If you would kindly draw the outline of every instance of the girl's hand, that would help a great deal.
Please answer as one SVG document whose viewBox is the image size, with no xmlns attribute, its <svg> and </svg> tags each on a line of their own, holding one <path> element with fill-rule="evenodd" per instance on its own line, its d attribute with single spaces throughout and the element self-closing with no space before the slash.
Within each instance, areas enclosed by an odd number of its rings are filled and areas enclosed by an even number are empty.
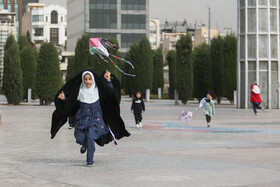
<svg viewBox="0 0 280 187">
<path fill-rule="evenodd" d="M 63 91 L 59 94 L 58 98 L 62 100 L 65 100 L 65 95 Z"/>
<path fill-rule="evenodd" d="M 196 109 L 197 110 L 199 110 L 198 106 Z"/>
</svg>

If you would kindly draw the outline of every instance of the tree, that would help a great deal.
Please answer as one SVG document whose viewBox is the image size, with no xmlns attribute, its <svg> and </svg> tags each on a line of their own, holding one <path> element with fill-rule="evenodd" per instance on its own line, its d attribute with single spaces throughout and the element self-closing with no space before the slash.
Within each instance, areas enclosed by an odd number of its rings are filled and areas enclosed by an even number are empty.
<svg viewBox="0 0 280 187">
<path fill-rule="evenodd" d="M 36 60 L 36 54 L 35 54 L 33 49 L 28 45 L 21 50 L 20 55 L 21 65 L 23 76 L 23 99 L 27 99 L 28 95 L 28 89 L 30 88 L 32 91 L 32 99 L 36 99 L 37 96 L 36 91 L 36 85 L 35 87 L 36 79 L 36 67 L 37 63 Z"/>
<path fill-rule="evenodd" d="M 68 81 L 75 76 L 77 72 L 76 73 L 75 66 L 75 58 L 74 56 L 70 56 L 68 59 L 67 71 L 66 80 L 67 81 Z"/>
<path fill-rule="evenodd" d="M 202 44 L 201 46 L 197 47 L 194 51 L 194 62 L 193 60 L 194 64 L 193 63 L 194 69 L 194 86 L 193 95 L 195 98 L 199 98 L 199 100 L 206 96 L 207 91 L 208 91 L 212 90 L 211 73 L 211 61 L 210 46 L 206 44 Z"/>
<path fill-rule="evenodd" d="M 152 88 L 153 76 L 153 59 L 151 47 L 149 42 L 147 38 L 145 37 L 138 43 L 136 43 L 130 48 L 129 57 L 132 61 L 131 62 L 135 68 L 133 72 L 136 76 L 135 78 L 131 77 L 129 77 L 130 81 L 129 80 L 131 92 L 132 93 L 134 94 L 137 90 L 141 90 L 143 95 L 144 93 L 145 95 L 146 89 L 150 89 Z"/>
<path fill-rule="evenodd" d="M 225 80 L 224 71 L 225 73 L 224 62 L 224 41 L 222 37 L 221 36 L 217 36 L 219 37 L 213 39 L 211 42 L 211 59 L 212 79 L 212 84 L 214 93 L 217 97 L 218 104 L 219 103 L 221 102 L 221 97 L 224 96 Z"/>
<path fill-rule="evenodd" d="M 190 98 L 191 97 L 193 88 L 193 74 L 192 53 L 192 41 L 191 37 L 188 33 L 186 36 L 183 36 L 178 40 L 176 44 L 177 60 L 177 73 L 178 75 L 177 80 L 178 80 L 177 84 L 177 88 L 179 96 L 179 99 L 183 102 L 181 103 L 186 104 L 189 97 Z"/>
<path fill-rule="evenodd" d="M 235 34 L 229 34 L 231 35 L 227 35 L 224 40 L 224 56 L 225 74 L 224 72 L 225 78 L 225 95 L 231 103 L 233 103 L 234 95 L 233 96 L 233 91 L 236 90 L 236 82 L 237 76 L 236 78 L 237 66 L 237 38 L 233 35 Z"/>
<path fill-rule="evenodd" d="M 172 50 L 170 51 L 168 51 L 166 59 L 167 59 L 169 68 L 169 94 L 172 95 L 174 94 L 174 90 L 176 89 L 177 79 L 177 67 L 176 69 L 177 64 L 176 60 L 177 56 L 176 51 Z"/>
<path fill-rule="evenodd" d="M 152 93 L 157 94 L 158 88 L 164 89 L 163 88 L 164 84 L 163 69 L 163 56 L 162 49 L 161 47 L 154 51 L 153 62 L 153 67 L 154 65 L 153 72 L 153 84 Z"/>
<path fill-rule="evenodd" d="M 86 34 L 85 34 L 80 38 L 79 38 L 76 44 L 75 53 L 75 74 L 77 74 L 82 71 L 93 67 L 93 65 L 92 60 L 93 60 L 89 51 L 89 44 L 90 36 Z"/>
<path fill-rule="evenodd" d="M 20 61 L 19 47 L 18 46 L 13 35 L 9 35 L 9 36 L 4 47 L 4 63 L 3 82 L 3 90 L 9 104 L 15 104 L 15 105 L 19 104 L 22 98 L 23 94 L 23 82 L 21 66 Z"/>
<path fill-rule="evenodd" d="M 37 92 L 40 99 L 40 104 L 50 104 L 54 99 L 55 93 L 59 90 L 62 85 L 62 79 L 59 64 L 58 54 L 56 49 L 52 43 L 43 43 L 41 46 L 39 54 L 38 61 L 36 80 Z"/>
<path fill-rule="evenodd" d="M 23 35 L 20 35 L 18 39 L 18 42 L 17 42 L 19 46 L 20 52 L 24 47 L 29 46 L 30 46 L 27 36 Z"/>
</svg>

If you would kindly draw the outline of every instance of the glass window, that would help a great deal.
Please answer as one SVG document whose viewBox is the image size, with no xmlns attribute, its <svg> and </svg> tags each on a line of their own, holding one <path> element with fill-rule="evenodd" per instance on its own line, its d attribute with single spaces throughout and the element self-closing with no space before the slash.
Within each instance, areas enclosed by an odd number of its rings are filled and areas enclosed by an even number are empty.
<svg viewBox="0 0 280 187">
<path fill-rule="evenodd" d="M 273 8 L 274 9 L 270 9 L 270 28 L 271 32 L 277 32 L 277 23 L 276 25 L 277 21 L 277 9 Z"/>
<path fill-rule="evenodd" d="M 50 42 L 52 42 L 54 44 L 58 45 L 59 39 L 59 29 L 57 28 L 50 28 Z"/>
<path fill-rule="evenodd" d="M 122 0 L 121 2 L 121 6 L 122 10 L 146 10 L 146 0 Z"/>
<path fill-rule="evenodd" d="M 3 0 L 0 0 L 0 3 L 3 3 Z"/>
<path fill-rule="evenodd" d="M 262 6 L 267 6 L 268 1 L 266 0 L 259 0 L 259 5 Z"/>
<path fill-rule="evenodd" d="M 268 58 L 268 35 L 260 35 L 259 38 L 259 57 L 262 58 Z"/>
<path fill-rule="evenodd" d="M 268 30 L 268 12 L 266 8 L 263 8 L 259 9 L 259 31 L 262 32 L 267 32 Z"/>
<path fill-rule="evenodd" d="M 122 24 L 122 29 L 146 29 L 146 15 L 135 15 L 125 14 L 127 15 L 122 15 L 122 22 L 121 20 Z"/>
<path fill-rule="evenodd" d="M 137 42 L 146 36 L 145 34 L 121 34 L 121 47 L 124 48 L 128 48 L 132 45 L 133 45 L 134 42 Z"/>
<path fill-rule="evenodd" d="M 256 9 L 248 9 L 248 31 L 251 32 L 256 32 L 256 24 L 257 26 L 256 21 Z"/>
<path fill-rule="evenodd" d="M 277 35 L 271 35 L 271 58 L 278 58 L 278 49 L 277 51 L 278 48 L 278 44 L 277 46 L 278 42 L 278 38 Z"/>
<path fill-rule="evenodd" d="M 57 24 L 58 22 L 58 15 L 57 10 L 56 12 L 55 10 L 51 12 L 51 24 Z"/>
<path fill-rule="evenodd" d="M 63 22 L 63 16 L 61 16 L 61 22 Z"/>
<path fill-rule="evenodd" d="M 43 22 L 44 20 L 43 19 L 43 15 L 33 15 L 32 18 L 32 22 Z"/>
<path fill-rule="evenodd" d="M 35 28 L 35 36 L 43 36 L 43 28 Z"/>
<path fill-rule="evenodd" d="M 256 57 L 256 51 L 257 53 L 256 48 L 256 35 L 248 35 L 248 58 L 255 59 Z"/>
</svg>

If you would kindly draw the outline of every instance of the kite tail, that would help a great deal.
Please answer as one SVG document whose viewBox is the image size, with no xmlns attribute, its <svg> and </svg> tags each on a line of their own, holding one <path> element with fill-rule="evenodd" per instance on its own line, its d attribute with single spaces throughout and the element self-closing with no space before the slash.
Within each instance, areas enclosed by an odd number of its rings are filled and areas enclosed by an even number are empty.
<svg viewBox="0 0 280 187">
<path fill-rule="evenodd" d="M 111 58 L 108 57 L 110 60 L 119 71 L 125 75 L 134 77 L 137 75 L 130 74 L 125 72 L 118 67 Z"/>
<path fill-rule="evenodd" d="M 134 69 L 134 67 L 131 62 L 128 61 L 122 58 L 118 57 L 114 55 L 109 54 L 112 56 L 117 59 L 118 59 L 127 63 Z"/>
</svg>

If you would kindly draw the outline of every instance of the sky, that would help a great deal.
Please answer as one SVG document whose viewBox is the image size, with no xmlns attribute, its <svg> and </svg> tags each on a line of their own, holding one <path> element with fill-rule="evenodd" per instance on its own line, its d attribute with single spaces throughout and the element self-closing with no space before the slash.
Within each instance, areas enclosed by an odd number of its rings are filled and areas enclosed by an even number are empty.
<svg viewBox="0 0 280 187">
<path fill-rule="evenodd" d="M 198 25 L 205 24 L 208 28 L 208 6 L 212 7 L 211 8 L 211 28 L 218 28 L 222 32 L 224 27 L 231 27 L 235 33 L 237 29 L 237 0 L 149 0 L 150 14 L 150 19 L 159 19 L 161 24 L 164 24 L 165 21 L 172 22 L 178 21 L 178 23 L 182 23 L 185 18 L 187 22 L 194 25 L 196 21 Z"/>
</svg>

